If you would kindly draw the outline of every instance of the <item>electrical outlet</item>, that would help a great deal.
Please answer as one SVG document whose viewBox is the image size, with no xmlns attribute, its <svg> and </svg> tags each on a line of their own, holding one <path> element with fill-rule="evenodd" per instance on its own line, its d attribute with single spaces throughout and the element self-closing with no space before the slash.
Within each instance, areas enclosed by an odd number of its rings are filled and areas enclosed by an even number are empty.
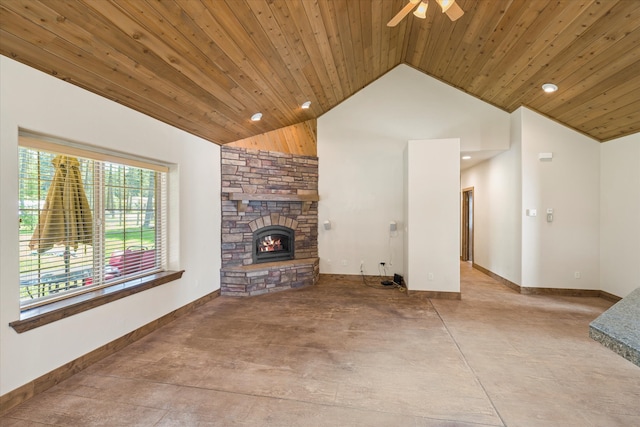
<svg viewBox="0 0 640 427">
<path fill-rule="evenodd" d="M 342 267 L 343 266 L 347 266 L 347 260 L 343 259 L 341 262 Z"/>
<path fill-rule="evenodd" d="M 429 281 L 433 281 L 434 279 L 434 274 L 431 272 L 429 272 L 428 275 L 428 279 Z"/>
<path fill-rule="evenodd" d="M 580 279 L 581 277 L 581 273 L 579 271 L 575 271 L 577 272 L 574 272 L 574 278 L 576 279 Z"/>
</svg>

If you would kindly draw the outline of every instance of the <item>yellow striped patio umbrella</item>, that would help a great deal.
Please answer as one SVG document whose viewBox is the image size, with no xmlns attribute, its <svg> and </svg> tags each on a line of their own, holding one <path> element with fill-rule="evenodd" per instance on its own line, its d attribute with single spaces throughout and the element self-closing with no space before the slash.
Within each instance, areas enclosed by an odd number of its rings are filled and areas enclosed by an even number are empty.
<svg viewBox="0 0 640 427">
<path fill-rule="evenodd" d="M 80 173 L 80 164 L 77 158 L 62 155 L 58 155 L 52 161 L 55 168 L 54 176 L 47 194 L 44 207 L 40 212 L 39 221 L 30 242 L 30 248 L 41 253 L 51 249 L 55 245 L 63 245 L 65 249 L 65 266 L 68 274 L 69 268 L 69 254 L 70 248 L 77 250 L 79 244 L 91 244 L 93 223 L 91 210 L 85 192 Z"/>
</svg>

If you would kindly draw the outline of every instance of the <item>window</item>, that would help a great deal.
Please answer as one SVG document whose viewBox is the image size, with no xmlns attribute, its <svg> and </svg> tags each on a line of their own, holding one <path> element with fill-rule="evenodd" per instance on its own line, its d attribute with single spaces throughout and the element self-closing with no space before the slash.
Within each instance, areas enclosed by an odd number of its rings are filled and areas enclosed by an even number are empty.
<svg viewBox="0 0 640 427">
<path fill-rule="evenodd" d="M 109 153 L 89 151 L 74 145 L 21 132 L 19 152 L 19 215 L 20 305 L 23 310 L 166 270 L 166 207 L 167 167 L 137 160 L 116 156 Z"/>
</svg>

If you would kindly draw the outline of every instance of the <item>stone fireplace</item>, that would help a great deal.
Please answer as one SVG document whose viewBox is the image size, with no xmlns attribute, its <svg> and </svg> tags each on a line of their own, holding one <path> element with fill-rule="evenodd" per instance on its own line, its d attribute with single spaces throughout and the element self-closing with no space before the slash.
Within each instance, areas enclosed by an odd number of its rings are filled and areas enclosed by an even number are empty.
<svg viewBox="0 0 640 427">
<path fill-rule="evenodd" d="M 226 295 L 247 296 L 300 287 L 316 283 L 319 275 L 317 240 L 318 232 L 318 196 L 317 192 L 318 174 L 318 161 L 316 157 L 291 155 L 282 153 L 251 150 L 223 146 L 221 150 L 222 188 L 222 249 L 221 294 Z"/>
</svg>

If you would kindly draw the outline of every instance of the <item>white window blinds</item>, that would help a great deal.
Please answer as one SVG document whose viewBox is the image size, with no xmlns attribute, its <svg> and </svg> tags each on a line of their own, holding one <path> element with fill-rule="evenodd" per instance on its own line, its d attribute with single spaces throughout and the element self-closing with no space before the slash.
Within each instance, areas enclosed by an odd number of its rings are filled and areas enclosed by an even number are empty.
<svg viewBox="0 0 640 427">
<path fill-rule="evenodd" d="M 90 151 L 21 133 L 19 152 L 19 211 L 20 301 L 22 310 L 165 270 L 166 265 L 167 195 L 167 167 L 100 152 Z"/>
</svg>

